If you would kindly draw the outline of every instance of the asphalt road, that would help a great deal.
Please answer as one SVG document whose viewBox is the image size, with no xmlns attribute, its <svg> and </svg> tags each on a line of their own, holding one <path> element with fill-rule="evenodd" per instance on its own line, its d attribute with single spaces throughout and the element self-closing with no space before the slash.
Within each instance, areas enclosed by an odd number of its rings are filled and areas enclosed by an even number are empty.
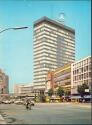
<svg viewBox="0 0 92 125">
<path fill-rule="evenodd" d="M 0 114 L 2 114 L 2 115 L 8 124 L 91 124 L 91 106 L 85 106 L 83 103 L 83 105 L 63 103 L 61 104 L 55 103 L 57 104 L 53 104 L 49 103 L 51 104 L 36 104 L 33 108 L 32 106 L 32 110 L 26 110 L 25 106 L 24 105 L 8 104 L 0 104 Z"/>
</svg>

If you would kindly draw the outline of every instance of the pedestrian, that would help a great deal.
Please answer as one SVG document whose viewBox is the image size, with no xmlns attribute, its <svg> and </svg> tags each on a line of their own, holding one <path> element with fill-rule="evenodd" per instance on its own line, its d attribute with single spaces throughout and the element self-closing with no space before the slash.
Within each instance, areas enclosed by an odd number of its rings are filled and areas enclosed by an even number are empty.
<svg viewBox="0 0 92 125">
<path fill-rule="evenodd" d="M 26 109 L 28 109 L 28 105 L 30 104 L 29 100 L 27 98 L 26 105 Z"/>
</svg>

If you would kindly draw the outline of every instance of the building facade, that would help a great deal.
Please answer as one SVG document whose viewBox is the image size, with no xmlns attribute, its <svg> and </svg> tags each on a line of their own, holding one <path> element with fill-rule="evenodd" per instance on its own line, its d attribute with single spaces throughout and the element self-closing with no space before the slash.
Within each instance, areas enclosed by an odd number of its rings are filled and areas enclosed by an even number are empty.
<svg viewBox="0 0 92 125">
<path fill-rule="evenodd" d="M 58 67 L 55 71 L 51 72 L 48 72 L 47 79 L 46 88 L 46 92 L 48 92 L 48 90 L 52 88 L 54 91 L 60 86 L 66 91 L 72 92 L 71 91 L 71 64 L 67 64 L 63 66 L 59 68 Z"/>
<path fill-rule="evenodd" d="M 72 64 L 71 69 L 72 70 L 71 75 L 71 79 L 72 77 L 71 82 L 71 93 L 73 94 L 77 94 L 78 92 L 77 91 L 78 85 L 82 85 L 83 83 L 88 84 L 90 90 L 92 86 L 92 57 L 90 56 L 88 57 L 87 57 L 81 60 L 77 61 L 76 62 Z"/>
<path fill-rule="evenodd" d="M 72 62 L 74 62 L 75 58 L 75 30 L 69 27 L 62 24 L 61 23 L 54 20 L 52 20 L 46 17 L 44 17 L 34 22 L 34 46 L 33 44 L 34 50 L 34 85 L 39 85 L 39 84 L 43 86 L 43 89 L 45 89 L 46 77 L 49 70 L 53 70 L 64 65 L 65 64 Z"/>
<path fill-rule="evenodd" d="M 9 79 L 8 75 L 6 75 L 0 68 L 0 94 L 8 94 L 9 92 Z"/>
<path fill-rule="evenodd" d="M 54 76 L 54 71 L 49 71 L 46 78 L 45 91 L 45 92 L 49 92 L 47 91 L 52 88 L 53 90 L 54 88 L 54 80 L 53 82 Z"/>
<path fill-rule="evenodd" d="M 26 94 L 34 92 L 33 91 L 33 85 L 31 84 L 24 85 L 22 84 L 23 85 L 15 84 L 14 89 L 14 94 Z"/>
</svg>

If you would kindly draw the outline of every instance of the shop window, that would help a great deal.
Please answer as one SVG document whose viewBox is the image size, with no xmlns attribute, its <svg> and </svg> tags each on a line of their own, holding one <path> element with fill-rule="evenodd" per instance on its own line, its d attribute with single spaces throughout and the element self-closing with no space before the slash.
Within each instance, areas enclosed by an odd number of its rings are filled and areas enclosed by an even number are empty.
<svg viewBox="0 0 92 125">
<path fill-rule="evenodd" d="M 77 75 L 79 73 L 79 69 L 77 69 Z"/>
<path fill-rule="evenodd" d="M 84 80 L 86 77 L 86 73 L 84 73 Z"/>
<path fill-rule="evenodd" d="M 86 70 L 88 71 L 88 66 L 86 66 Z"/>
<path fill-rule="evenodd" d="M 84 67 L 84 72 L 86 72 L 86 67 Z"/>
<path fill-rule="evenodd" d="M 81 79 L 83 79 L 83 73 L 81 76 Z"/>
<path fill-rule="evenodd" d="M 91 78 L 92 77 L 92 73 L 90 71 L 89 73 L 89 77 Z"/>
<path fill-rule="evenodd" d="M 83 74 L 83 68 L 82 66 L 81 71 Z"/>
<path fill-rule="evenodd" d="M 91 64 L 88 66 L 89 71 L 90 70 L 92 70 L 92 68 L 90 67 L 92 67 Z"/>
</svg>

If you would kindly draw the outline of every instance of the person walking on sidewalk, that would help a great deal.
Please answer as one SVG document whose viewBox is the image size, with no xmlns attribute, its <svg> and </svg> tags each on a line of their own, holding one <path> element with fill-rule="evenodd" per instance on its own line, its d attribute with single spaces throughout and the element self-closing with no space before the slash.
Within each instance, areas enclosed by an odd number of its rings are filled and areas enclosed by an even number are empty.
<svg viewBox="0 0 92 125">
<path fill-rule="evenodd" d="M 29 99 L 27 99 L 26 104 L 26 109 L 31 109 L 31 103 Z"/>
</svg>

